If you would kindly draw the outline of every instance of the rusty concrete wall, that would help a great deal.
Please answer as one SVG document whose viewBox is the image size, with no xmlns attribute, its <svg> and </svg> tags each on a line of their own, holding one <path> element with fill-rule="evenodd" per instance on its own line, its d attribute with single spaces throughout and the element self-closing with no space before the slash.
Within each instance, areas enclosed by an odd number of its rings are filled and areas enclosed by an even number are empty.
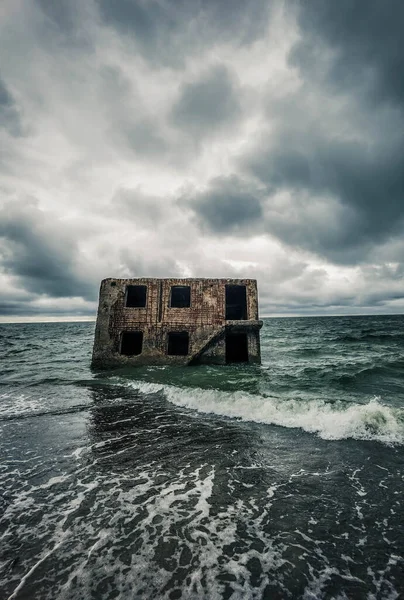
<svg viewBox="0 0 404 600">
<path fill-rule="evenodd" d="M 225 285 L 245 285 L 247 294 L 247 320 L 242 322 L 242 327 L 249 329 L 248 344 L 250 361 L 255 362 L 260 361 L 259 342 L 258 301 L 256 280 L 247 279 L 165 279 L 137 278 L 135 279 L 106 279 L 101 282 L 93 355 L 93 365 L 98 366 L 111 366 L 117 364 L 188 364 L 194 355 L 203 356 L 203 362 L 212 362 L 220 364 L 225 363 L 225 343 L 218 338 L 214 346 L 203 351 L 211 339 L 227 327 L 240 327 L 240 321 L 225 321 Z M 120 354 L 121 334 L 125 331 L 143 331 L 143 344 L 142 353 L 137 356 L 124 356 Z M 190 340 L 188 356 L 167 356 L 168 332 L 188 331 Z M 146 308 L 125 307 L 126 288 L 130 285 L 147 285 Z M 191 295 L 189 308 L 170 308 L 170 300 L 171 286 L 190 286 Z"/>
</svg>

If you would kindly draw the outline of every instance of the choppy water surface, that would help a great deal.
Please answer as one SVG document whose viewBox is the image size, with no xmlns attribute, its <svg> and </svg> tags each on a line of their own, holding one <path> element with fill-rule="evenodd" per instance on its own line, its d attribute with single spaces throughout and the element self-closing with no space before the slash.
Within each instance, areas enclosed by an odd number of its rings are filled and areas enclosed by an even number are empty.
<svg viewBox="0 0 404 600">
<path fill-rule="evenodd" d="M 266 319 L 262 334 L 263 366 L 249 366 L 127 369 L 101 373 L 90 370 L 94 324 L 5 324 L 0 326 L 0 421 L 1 451 L 0 474 L 0 597 L 22 599 L 222 599 L 267 598 L 392 599 L 404 596 L 404 326 L 404 317 Z"/>
</svg>

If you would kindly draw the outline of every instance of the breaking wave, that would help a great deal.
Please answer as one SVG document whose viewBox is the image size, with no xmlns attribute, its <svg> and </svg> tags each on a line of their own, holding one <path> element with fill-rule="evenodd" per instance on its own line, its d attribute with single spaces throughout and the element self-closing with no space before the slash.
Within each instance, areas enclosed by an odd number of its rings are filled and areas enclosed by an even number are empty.
<svg viewBox="0 0 404 600">
<path fill-rule="evenodd" d="M 390 445 L 404 445 L 404 407 L 397 408 L 385 406 L 377 396 L 365 404 L 341 402 L 328 403 L 320 400 L 286 400 L 263 395 L 259 396 L 241 392 L 225 392 L 217 390 L 196 388 L 184 388 L 162 384 L 138 382 L 130 382 L 125 384 L 146 394 L 163 393 L 166 399 L 174 405 L 204 413 L 239 419 L 244 421 L 275 425 L 288 428 L 299 428 L 307 432 L 316 434 L 326 440 L 339 440 L 348 438 L 381 442 Z"/>
</svg>

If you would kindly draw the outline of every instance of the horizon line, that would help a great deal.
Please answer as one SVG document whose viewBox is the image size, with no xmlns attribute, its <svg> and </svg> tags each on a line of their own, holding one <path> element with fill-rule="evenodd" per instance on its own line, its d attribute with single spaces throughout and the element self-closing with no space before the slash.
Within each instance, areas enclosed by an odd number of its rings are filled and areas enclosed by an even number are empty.
<svg viewBox="0 0 404 600">
<path fill-rule="evenodd" d="M 19 316 L 21 317 L 2 317 L 0 314 L 0 324 L 13 324 L 46 323 L 67 323 L 96 322 L 96 316 L 92 317 L 47 316 L 41 317 Z M 311 314 L 285 313 L 260 315 L 259 319 L 280 318 L 314 318 L 337 317 L 345 317 L 386 316 L 403 316 L 404 312 L 395 312 L 389 313 L 385 312 L 377 313 L 337 313 L 327 314 L 321 313 Z"/>
</svg>

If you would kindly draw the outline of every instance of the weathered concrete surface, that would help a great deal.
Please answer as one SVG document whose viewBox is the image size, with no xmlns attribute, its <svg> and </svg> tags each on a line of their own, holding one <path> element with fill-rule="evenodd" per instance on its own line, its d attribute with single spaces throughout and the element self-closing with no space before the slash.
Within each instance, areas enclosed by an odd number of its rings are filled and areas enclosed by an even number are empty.
<svg viewBox="0 0 404 600">
<path fill-rule="evenodd" d="M 249 279 L 162 279 L 141 278 L 137 279 L 106 279 L 101 282 L 93 355 L 93 366 L 108 367 L 116 365 L 149 365 L 172 364 L 183 365 L 201 363 L 226 364 L 226 332 L 246 332 L 248 348 L 248 362 L 260 362 L 260 353 L 259 330 L 263 323 L 258 320 L 258 302 L 256 281 Z M 246 286 L 246 319 L 234 321 L 226 320 L 226 286 Z M 167 355 L 168 334 L 174 332 L 189 332 L 189 350 L 186 356 Z M 121 355 L 122 336 L 124 332 L 143 332 L 142 353 L 132 356 Z M 127 286 L 138 286 L 143 285 L 147 287 L 145 308 L 126 307 L 126 294 Z M 170 307 L 171 286 L 190 286 L 190 306 L 186 308 Z"/>
</svg>

